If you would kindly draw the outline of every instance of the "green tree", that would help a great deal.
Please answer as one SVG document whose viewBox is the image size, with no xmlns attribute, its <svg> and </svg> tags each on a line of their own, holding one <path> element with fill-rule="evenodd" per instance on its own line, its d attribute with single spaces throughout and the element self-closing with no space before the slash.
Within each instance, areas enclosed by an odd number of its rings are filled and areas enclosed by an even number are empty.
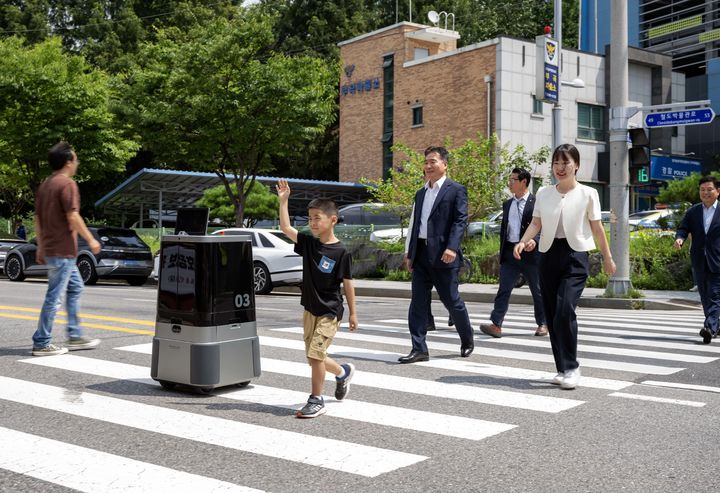
<svg viewBox="0 0 720 493">
<path fill-rule="evenodd" d="M 27 48 L 18 37 L 0 40 L 0 154 L 0 169 L 3 175 L 4 186 L 11 184 L 19 193 L 34 192 L 41 181 L 50 171 L 46 165 L 48 149 L 59 140 L 66 140 L 74 147 L 81 161 L 78 177 L 79 182 L 91 176 L 98 178 L 119 171 L 138 148 L 136 142 L 122 137 L 109 103 L 112 96 L 109 77 L 100 71 L 92 69 L 82 57 L 63 53 L 59 39 L 52 38 Z"/>
<path fill-rule="evenodd" d="M 450 143 L 445 142 L 451 157 L 448 167 L 448 176 L 466 187 L 468 192 L 468 211 L 469 221 L 477 220 L 498 209 L 507 194 L 507 179 L 514 167 L 524 168 L 532 172 L 540 164 L 548 159 L 550 148 L 545 146 L 530 154 L 522 145 L 512 146 L 508 143 L 500 147 L 496 135 L 486 139 L 480 132 L 475 139 L 469 139 L 459 146 L 453 148 Z M 389 209 L 401 215 L 401 220 L 406 220 L 409 215 L 408 206 L 413 202 L 415 193 L 423 185 L 423 175 L 424 155 L 402 144 L 395 144 L 392 151 L 404 153 L 407 157 L 398 168 L 390 170 L 389 176 L 386 180 L 368 181 L 370 193 L 376 201 L 386 203 Z"/>
<path fill-rule="evenodd" d="M 336 92 L 336 72 L 320 59 L 304 56 L 288 56 L 272 51 L 272 18 L 253 10 L 230 20 L 219 18 L 204 26 L 199 26 L 180 36 L 172 30 L 158 33 L 159 42 L 143 46 L 136 65 L 126 76 L 126 100 L 118 109 L 143 136 L 143 148 L 152 152 L 160 162 L 171 166 L 216 172 L 234 206 L 236 225 L 242 225 L 247 191 L 251 190 L 258 173 L 272 171 L 272 159 L 295 156 L 333 121 L 333 102 Z"/>
<path fill-rule="evenodd" d="M 699 191 L 699 183 L 700 179 L 703 175 L 699 173 L 693 173 L 681 180 L 674 180 L 666 182 L 666 187 L 661 190 L 657 197 L 658 202 L 669 204 L 678 204 L 687 203 L 692 204 L 700 202 Z M 715 171 L 710 174 L 720 180 L 720 172 Z"/>
<path fill-rule="evenodd" d="M 278 216 L 278 208 L 279 204 L 277 195 L 272 193 L 268 187 L 256 181 L 251 191 L 245 190 L 246 196 L 244 225 L 250 227 L 254 226 L 259 220 L 268 219 L 276 219 Z M 202 198 L 195 203 L 199 206 L 209 207 L 211 218 L 219 218 L 226 224 L 233 224 L 235 221 L 235 213 L 233 205 L 228 196 L 223 185 L 219 185 L 205 191 Z M 246 183 L 246 187 L 250 186 Z"/>
</svg>

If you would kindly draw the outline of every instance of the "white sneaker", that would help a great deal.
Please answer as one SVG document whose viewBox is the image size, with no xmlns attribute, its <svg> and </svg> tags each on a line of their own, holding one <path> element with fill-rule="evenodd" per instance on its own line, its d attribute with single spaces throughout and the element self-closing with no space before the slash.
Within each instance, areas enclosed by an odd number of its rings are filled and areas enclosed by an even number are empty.
<svg viewBox="0 0 720 493">
<path fill-rule="evenodd" d="M 565 376 L 564 372 L 558 372 L 552 379 L 550 383 L 554 385 L 561 385 L 563 380 Z"/>
<path fill-rule="evenodd" d="M 564 389 L 575 389 L 579 383 L 581 374 L 579 368 L 575 368 L 577 369 L 570 370 L 566 372 L 563 379 L 560 386 Z"/>
</svg>

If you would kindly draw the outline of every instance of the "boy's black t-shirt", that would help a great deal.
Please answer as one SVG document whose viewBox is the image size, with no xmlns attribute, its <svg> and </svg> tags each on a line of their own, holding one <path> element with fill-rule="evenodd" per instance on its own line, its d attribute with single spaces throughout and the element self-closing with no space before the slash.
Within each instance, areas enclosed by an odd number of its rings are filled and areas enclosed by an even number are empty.
<svg viewBox="0 0 720 493">
<path fill-rule="evenodd" d="M 340 287 L 343 279 L 351 279 L 352 257 L 341 242 L 329 244 L 323 244 L 314 236 L 303 233 L 298 233 L 294 251 L 303 257 L 303 278 L 301 304 L 307 311 L 316 316 L 332 315 L 341 321 L 343 313 L 343 299 Z"/>
</svg>

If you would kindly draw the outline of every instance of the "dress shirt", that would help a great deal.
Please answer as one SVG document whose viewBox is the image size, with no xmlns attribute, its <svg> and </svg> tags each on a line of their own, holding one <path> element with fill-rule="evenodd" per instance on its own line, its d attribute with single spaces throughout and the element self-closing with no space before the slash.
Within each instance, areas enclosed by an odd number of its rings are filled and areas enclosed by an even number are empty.
<svg viewBox="0 0 720 493">
<path fill-rule="evenodd" d="M 716 200 L 711 206 L 706 208 L 703 203 L 703 220 L 704 230 L 706 235 L 712 222 L 713 217 L 717 206 L 718 201 Z"/>
<path fill-rule="evenodd" d="M 522 217 L 529 193 L 529 190 L 523 197 L 519 198 L 513 197 L 512 202 L 510 205 L 508 215 L 508 225 L 507 240 L 511 243 L 517 243 L 520 239 L 520 234 Z"/>
<path fill-rule="evenodd" d="M 431 187 L 429 181 L 425 183 L 424 187 L 425 189 L 425 194 L 420 217 L 420 223 L 418 237 L 422 239 L 427 239 L 428 235 L 427 229 L 428 219 L 433 206 L 439 192 L 446 179 L 446 175 L 438 179 Z"/>
</svg>

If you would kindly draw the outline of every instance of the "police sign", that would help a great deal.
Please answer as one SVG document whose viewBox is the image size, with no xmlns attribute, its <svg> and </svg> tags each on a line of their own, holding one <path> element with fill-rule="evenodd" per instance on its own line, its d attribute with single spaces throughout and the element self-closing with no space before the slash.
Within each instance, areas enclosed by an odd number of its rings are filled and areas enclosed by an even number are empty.
<svg viewBox="0 0 720 493">
<path fill-rule="evenodd" d="M 558 103 L 558 97 L 560 53 L 558 41 L 546 36 L 536 36 L 536 87 L 535 96 L 537 100 L 544 101 L 550 103 Z"/>
</svg>

